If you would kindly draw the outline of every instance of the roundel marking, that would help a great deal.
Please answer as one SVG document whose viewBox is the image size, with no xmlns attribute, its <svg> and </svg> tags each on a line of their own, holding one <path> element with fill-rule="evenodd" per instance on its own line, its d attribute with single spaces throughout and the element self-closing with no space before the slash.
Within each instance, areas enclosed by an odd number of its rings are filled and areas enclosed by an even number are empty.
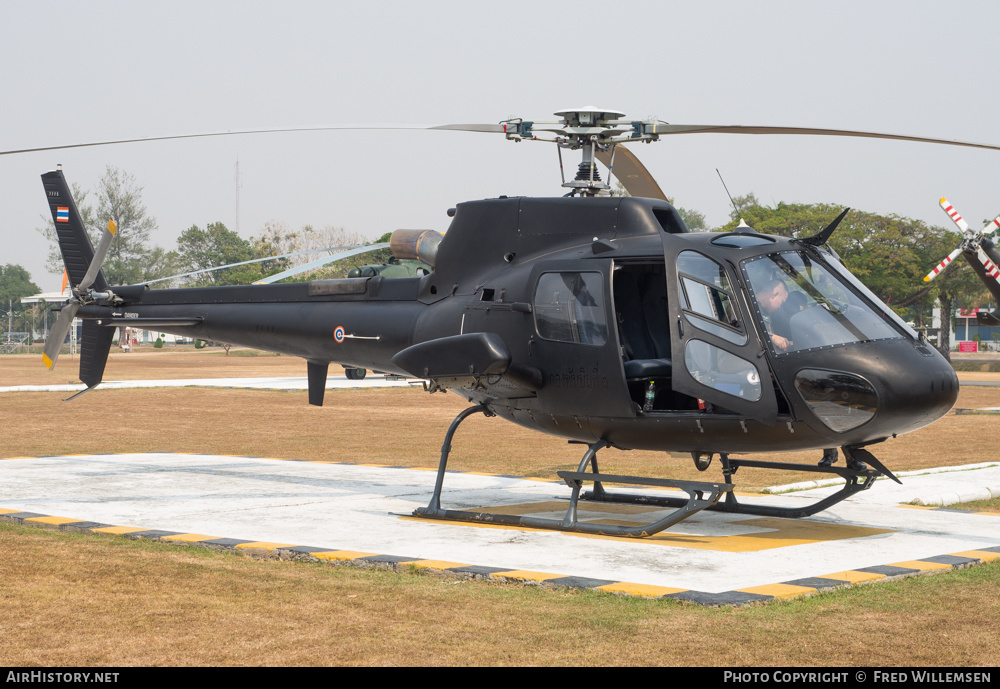
<svg viewBox="0 0 1000 689">
<path fill-rule="evenodd" d="M 341 326 L 337 326 L 334 331 L 333 335 L 336 342 L 341 343 L 345 340 L 345 329 Z"/>
</svg>

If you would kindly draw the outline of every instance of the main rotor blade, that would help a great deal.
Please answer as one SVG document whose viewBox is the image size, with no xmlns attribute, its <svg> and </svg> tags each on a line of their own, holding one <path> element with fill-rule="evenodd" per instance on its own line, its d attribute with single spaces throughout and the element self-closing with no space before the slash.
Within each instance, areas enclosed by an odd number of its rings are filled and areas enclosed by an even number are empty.
<svg viewBox="0 0 1000 689">
<path fill-rule="evenodd" d="M 48 335 L 42 357 L 43 363 L 51 370 L 54 366 L 73 320 L 80 306 L 79 302 L 71 301 L 62 308 L 56 321 Z"/>
<path fill-rule="evenodd" d="M 328 256 L 276 274 L 255 282 L 253 284 L 258 285 L 265 284 L 269 284 L 327 264 L 333 262 L 356 255 L 365 253 L 389 247 L 389 243 L 377 243 Z"/>
<path fill-rule="evenodd" d="M 611 151 L 597 151 L 595 155 L 601 163 L 608 167 L 631 196 L 651 198 L 667 201 L 666 196 L 647 169 L 635 155 L 621 143 L 614 147 L 614 157 Z M 612 156 L 614 166 L 612 170 Z"/>
<path fill-rule="evenodd" d="M 860 131 L 817 128 L 726 125 L 691 125 L 660 123 L 649 127 L 649 132 L 661 135 L 684 134 L 737 134 L 760 135 L 795 135 L 838 136 L 898 140 L 961 146 L 994 150 L 1000 150 L 1000 146 L 957 140 Z"/>
<path fill-rule="evenodd" d="M 93 142 L 0 151 L 0 156 L 17 154 L 131 143 L 242 135 L 278 133 L 334 131 L 357 131 L 376 130 L 387 131 L 410 130 L 451 130 L 496 133 L 504 133 L 503 125 L 481 124 L 412 125 L 339 125 L 312 127 L 271 128 L 202 133 L 97 141 Z"/>
<path fill-rule="evenodd" d="M 505 126 L 501 124 L 448 124 L 429 127 L 426 129 L 439 130 L 463 131 L 489 133 L 505 133 Z"/>
<path fill-rule="evenodd" d="M 130 143 L 255 134 L 302 132 L 386 130 L 437 130 L 491 133 L 506 133 L 505 124 L 471 123 L 464 124 L 423 125 L 407 124 L 353 124 L 307 127 L 290 127 L 268 128 L 122 139 L 8 150 L 0 151 L 0 156 Z M 818 128 L 762 126 L 687 124 L 657 123 L 644 125 L 644 133 L 660 135 L 691 134 L 803 135 L 834 136 L 887 139 L 961 146 L 994 150 L 1000 150 L 1000 146 L 955 140 L 861 131 Z"/>
<path fill-rule="evenodd" d="M 327 251 L 340 251 L 358 248 L 362 246 L 367 247 L 371 245 L 352 245 L 341 247 L 331 247 L 302 251 L 271 256 L 202 269 L 148 281 L 142 284 L 151 284 L 218 271 L 224 269 L 268 261 L 272 260 L 276 260 Z"/>
</svg>

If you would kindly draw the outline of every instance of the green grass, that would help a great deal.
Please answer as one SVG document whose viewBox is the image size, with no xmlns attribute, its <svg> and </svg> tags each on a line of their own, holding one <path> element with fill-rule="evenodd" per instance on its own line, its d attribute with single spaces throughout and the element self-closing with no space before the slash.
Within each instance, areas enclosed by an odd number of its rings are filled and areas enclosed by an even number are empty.
<svg viewBox="0 0 1000 689">
<path fill-rule="evenodd" d="M 1000 497 L 991 499 L 972 501 L 948 505 L 949 509 L 955 509 L 979 512 L 987 512 L 1000 513 Z"/>
</svg>

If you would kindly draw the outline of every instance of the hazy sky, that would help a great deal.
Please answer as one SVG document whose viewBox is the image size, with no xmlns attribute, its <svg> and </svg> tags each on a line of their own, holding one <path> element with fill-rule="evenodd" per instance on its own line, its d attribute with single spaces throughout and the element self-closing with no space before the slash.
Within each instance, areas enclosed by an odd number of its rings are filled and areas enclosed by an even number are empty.
<svg viewBox="0 0 1000 689">
<path fill-rule="evenodd" d="M 997 2 L 689 2 L 679 3 L 551 2 L 518 3 L 420 2 L 26 2 L 0 1 L 0 150 L 122 138 L 274 127 L 362 123 L 493 123 L 511 116 L 550 120 L 554 111 L 589 104 L 676 123 L 810 126 L 920 135 L 1000 144 L 1000 85 L 996 39 L 1000 8 Z M 143 184 L 145 205 L 159 224 L 153 243 L 174 249 L 177 235 L 191 225 L 219 221 L 235 226 L 235 162 L 243 173 L 240 232 L 247 238 L 272 219 L 290 227 L 338 225 L 371 238 L 397 228 L 447 229 L 446 210 L 461 201 L 502 195 L 560 195 L 557 155 L 552 144 L 508 142 L 498 135 L 440 132 L 330 132 L 243 136 L 0 156 L 0 263 L 22 263 L 43 289 L 57 289 L 61 277 L 44 272 L 46 241 L 34 230 L 48 211 L 39 175 L 61 163 L 68 179 L 90 190 L 109 164 L 131 173 Z M 712 225 L 727 220 L 730 206 L 715 171 L 719 167 L 734 195 L 754 191 L 763 202 L 826 202 L 949 224 L 937 201 L 945 194 L 974 225 L 1000 212 L 1000 153 L 926 144 L 834 138 L 698 135 L 670 137 L 636 150 L 663 188 L 680 206 L 702 211 Z"/>
</svg>

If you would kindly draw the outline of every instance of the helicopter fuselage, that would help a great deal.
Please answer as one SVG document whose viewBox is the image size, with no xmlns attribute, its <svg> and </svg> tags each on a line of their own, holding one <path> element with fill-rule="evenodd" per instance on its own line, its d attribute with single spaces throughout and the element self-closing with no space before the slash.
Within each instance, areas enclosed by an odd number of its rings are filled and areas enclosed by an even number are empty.
<svg viewBox="0 0 1000 689">
<path fill-rule="evenodd" d="M 673 206 L 653 199 L 611 198 L 501 198 L 460 204 L 437 253 L 433 273 L 417 278 L 369 277 L 257 286 L 150 290 L 135 286 L 117 290 L 125 303 L 83 305 L 77 314 L 101 327 L 129 325 L 300 356 L 319 368 L 330 362 L 429 379 L 432 389 L 447 389 L 486 406 L 499 417 L 536 430 L 591 444 L 599 440 L 623 449 L 737 453 L 867 445 L 923 427 L 948 412 L 958 395 L 958 382 L 951 365 L 856 280 L 831 252 L 793 239 L 752 233 L 689 233 Z"/>
</svg>

